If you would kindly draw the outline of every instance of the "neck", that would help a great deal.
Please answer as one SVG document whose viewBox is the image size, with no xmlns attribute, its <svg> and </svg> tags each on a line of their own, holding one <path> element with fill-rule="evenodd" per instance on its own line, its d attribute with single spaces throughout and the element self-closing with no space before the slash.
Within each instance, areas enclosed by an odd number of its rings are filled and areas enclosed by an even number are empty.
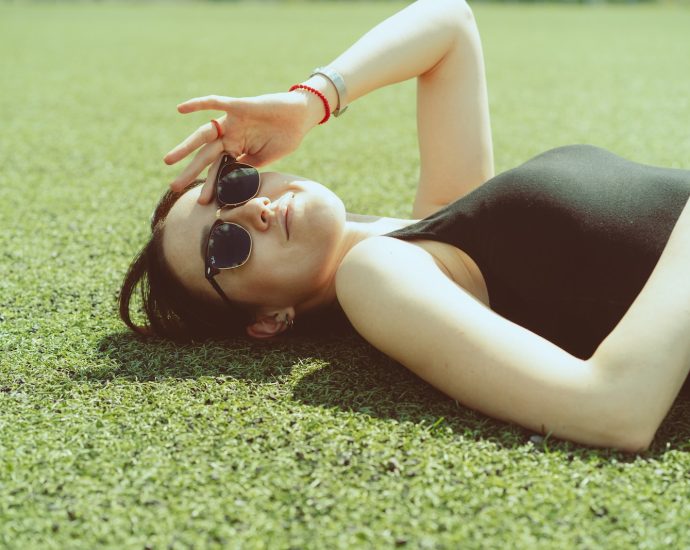
<svg viewBox="0 0 690 550">
<path fill-rule="evenodd" d="M 405 227 L 414 223 L 419 220 L 411 219 L 405 219 L 349 213 L 346 213 L 346 232 L 351 231 L 352 233 L 362 235 L 362 238 L 358 239 L 357 242 L 369 237 L 382 235 L 389 232 Z"/>
<path fill-rule="evenodd" d="M 360 242 L 368 238 L 382 235 L 415 223 L 418 220 L 403 219 L 347 213 L 344 233 L 335 260 L 335 266 L 330 277 L 320 292 L 305 303 L 299 309 L 305 311 L 334 304 L 337 300 L 335 285 L 335 279 L 338 268 L 349 251 Z"/>
</svg>

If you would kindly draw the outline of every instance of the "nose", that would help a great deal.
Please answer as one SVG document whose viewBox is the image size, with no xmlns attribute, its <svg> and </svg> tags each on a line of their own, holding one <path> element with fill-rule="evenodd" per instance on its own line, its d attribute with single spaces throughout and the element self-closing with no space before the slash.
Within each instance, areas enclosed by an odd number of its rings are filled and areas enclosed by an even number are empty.
<svg viewBox="0 0 690 550">
<path fill-rule="evenodd" d="M 272 212 L 269 206 L 272 202 L 266 197 L 255 197 L 242 205 L 237 207 L 227 207 L 219 208 L 216 213 L 217 218 L 227 222 L 232 222 L 261 231 L 265 231 L 270 227 Z"/>
</svg>

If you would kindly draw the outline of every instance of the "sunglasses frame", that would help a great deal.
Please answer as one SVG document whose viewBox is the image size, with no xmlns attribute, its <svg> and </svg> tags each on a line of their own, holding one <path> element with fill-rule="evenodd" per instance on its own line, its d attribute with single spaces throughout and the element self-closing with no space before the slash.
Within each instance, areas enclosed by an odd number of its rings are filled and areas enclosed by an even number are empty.
<svg viewBox="0 0 690 550">
<path fill-rule="evenodd" d="M 232 303 L 215 279 L 215 276 L 224 270 L 234 269 L 243 265 L 247 262 L 251 255 L 253 247 L 253 241 L 250 233 L 245 228 L 238 224 L 217 219 L 211 227 L 209 233 L 205 246 L 205 276 L 214 289 L 229 307 L 233 307 Z M 250 165 L 237 162 L 235 158 L 225 153 L 222 158 L 217 171 L 214 183 L 214 187 L 216 200 L 220 207 L 215 215 L 219 218 L 221 210 L 226 209 L 232 209 L 243 205 L 258 195 L 262 183 L 260 174 L 256 168 Z M 216 229 L 224 224 L 233 225 L 238 227 L 244 231 L 249 237 L 250 249 L 244 261 L 237 265 L 224 268 L 219 268 L 211 265 L 209 258 L 209 247 L 212 234 Z M 231 169 L 225 173 L 231 173 L 234 169 L 246 168 L 250 168 L 255 171 L 259 180 L 256 190 L 252 196 L 243 201 L 235 203 L 226 203 L 220 200 L 219 193 L 219 181 L 222 173 L 229 165 Z"/>
</svg>

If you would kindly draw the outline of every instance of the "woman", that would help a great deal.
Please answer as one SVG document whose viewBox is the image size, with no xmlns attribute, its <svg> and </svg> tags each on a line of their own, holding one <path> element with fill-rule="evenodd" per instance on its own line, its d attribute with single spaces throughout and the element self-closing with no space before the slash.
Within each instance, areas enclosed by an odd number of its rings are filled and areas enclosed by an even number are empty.
<svg viewBox="0 0 690 550">
<path fill-rule="evenodd" d="M 228 334 L 240 328 L 256 339 L 276 336 L 315 312 L 337 304 L 363 338 L 453 398 L 488 415 L 580 443 L 637 451 L 647 448 L 687 376 L 690 365 L 690 207 L 690 172 L 641 166 L 594 147 L 574 146 L 553 150 L 495 178 L 483 59 L 479 37 L 469 6 L 458 0 L 419 0 L 374 28 L 344 53 L 293 91 L 243 99 L 209 96 L 188 101 L 177 107 L 182 114 L 211 108 L 227 114 L 199 128 L 164 158 L 171 165 L 198 149 L 196 156 L 174 181 L 153 216 L 153 237 L 130 268 L 121 293 L 120 314 L 132 329 L 178 338 Z M 311 128 L 376 88 L 417 76 L 420 180 L 411 220 L 347 215 L 341 201 L 324 186 L 297 176 L 253 170 L 294 150 Z M 129 300 L 136 285 L 141 284 L 149 329 L 137 328 L 129 316 Z M 210 164 L 204 185 L 191 181 Z"/>
</svg>

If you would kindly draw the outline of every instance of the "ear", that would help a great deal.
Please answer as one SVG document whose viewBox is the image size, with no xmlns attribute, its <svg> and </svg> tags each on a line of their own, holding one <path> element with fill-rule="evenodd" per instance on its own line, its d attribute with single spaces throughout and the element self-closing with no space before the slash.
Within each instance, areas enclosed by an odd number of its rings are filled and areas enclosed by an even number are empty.
<svg viewBox="0 0 690 550">
<path fill-rule="evenodd" d="M 259 339 L 267 339 L 278 335 L 286 331 L 289 327 L 288 321 L 294 319 L 295 313 L 293 307 L 289 307 L 273 311 L 269 313 L 261 314 L 257 315 L 257 320 L 246 327 L 246 331 L 249 336 Z"/>
</svg>

